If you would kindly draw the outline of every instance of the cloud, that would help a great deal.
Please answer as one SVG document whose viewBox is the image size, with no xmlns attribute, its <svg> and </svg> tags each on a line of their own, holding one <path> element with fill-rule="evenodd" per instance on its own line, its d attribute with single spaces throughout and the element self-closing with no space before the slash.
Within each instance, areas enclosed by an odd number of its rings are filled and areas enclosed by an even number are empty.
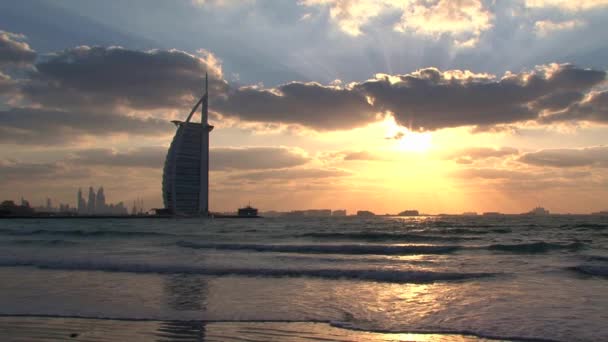
<svg viewBox="0 0 608 342">
<path fill-rule="evenodd" d="M 413 130 L 435 130 L 444 128 L 466 126 L 480 126 L 489 127 L 500 124 L 507 124 L 538 119 L 544 111 L 564 109 L 581 99 L 590 89 L 604 81 L 606 73 L 602 71 L 583 69 L 567 64 L 552 64 L 539 67 L 535 70 L 518 74 L 508 73 L 498 81 L 495 76 L 458 70 L 442 71 L 435 68 L 428 68 L 404 75 L 392 75 L 378 74 L 375 79 L 358 83 L 352 83 L 344 87 L 322 85 L 315 83 L 294 82 L 271 89 L 262 89 L 255 87 L 244 87 L 231 92 L 215 102 L 215 109 L 224 115 L 246 121 L 297 124 L 319 130 L 344 130 L 362 126 L 376 121 L 386 111 L 392 113 L 398 123 Z"/>
<path fill-rule="evenodd" d="M 419 1 L 404 7 L 404 10 L 400 22 L 395 25 L 396 30 L 401 31 L 411 31 L 417 34 L 428 35 L 434 37 L 438 37 L 443 34 L 448 34 L 454 37 L 455 44 L 464 47 L 472 47 L 476 45 L 479 40 L 481 33 L 491 28 L 493 24 L 494 15 L 486 8 L 481 0 L 439 0 L 430 2 L 426 1 L 425 2 Z"/>
<path fill-rule="evenodd" d="M 367 125 L 392 114 L 397 123 L 414 131 L 435 130 L 452 127 L 475 126 L 490 129 L 494 126 L 537 120 L 544 122 L 564 120 L 597 120 L 597 108 L 604 108 L 602 96 L 589 92 L 606 79 L 606 72 L 579 68 L 568 64 L 550 64 L 517 74 L 507 72 L 501 79 L 490 74 L 459 70 L 442 71 L 435 68 L 427 68 L 403 75 L 378 74 L 374 79 L 346 84 L 323 85 L 315 82 L 293 82 L 270 88 L 259 86 L 231 86 L 224 80 L 219 60 L 211 53 L 200 51 L 198 56 L 175 50 L 138 51 L 115 47 L 110 48 L 81 46 L 56 53 L 37 63 L 30 79 L 13 80 L 0 74 L 0 90 L 11 93 L 20 88 L 19 98 L 30 108 L 5 110 L 0 120 L 0 130 L 8 132 L 0 140 L 53 141 L 67 132 L 103 135 L 112 132 L 142 134 L 168 132 L 163 121 L 145 118 L 165 110 L 186 112 L 200 94 L 204 71 L 210 72 L 211 98 L 210 109 L 221 117 L 247 123 L 280 124 L 305 127 L 320 131 L 346 130 Z M 48 131 L 32 129 L 45 126 L 53 128 Z M 64 115 L 66 120 L 48 120 Z"/>
<path fill-rule="evenodd" d="M 499 158 L 508 156 L 512 155 L 516 155 L 519 153 L 517 149 L 509 147 L 494 148 L 478 147 L 473 147 L 455 151 L 446 155 L 446 159 L 452 159 L 461 164 L 471 164 L 475 161 L 480 160 L 491 158 Z"/>
<path fill-rule="evenodd" d="M 259 169 L 272 169 L 287 168 L 302 165 L 310 161 L 310 158 L 304 153 L 295 149 L 284 147 L 242 147 L 240 148 L 212 148 L 210 154 L 210 166 L 212 170 L 236 170 Z"/>
<path fill-rule="evenodd" d="M 577 20 L 554 21 L 550 20 L 542 20 L 540 21 L 536 21 L 534 25 L 534 30 L 538 36 L 545 37 L 554 32 L 557 31 L 571 30 L 580 27 L 584 25 L 584 22 Z"/>
<path fill-rule="evenodd" d="M 348 152 L 343 152 L 343 160 L 348 161 L 357 161 L 362 160 L 366 161 L 377 160 L 383 160 L 379 156 L 375 154 L 368 151 L 352 151 Z"/>
<path fill-rule="evenodd" d="M 608 6 L 608 0 L 580 0 L 576 1 L 568 0 L 526 0 L 525 3 L 527 7 L 534 8 L 540 8 L 553 7 L 569 11 L 584 11 L 602 7 Z"/>
<path fill-rule="evenodd" d="M 66 178 L 83 177 L 89 175 L 88 171 L 71 168 L 69 165 L 61 162 L 43 163 L 22 162 L 11 160 L 0 160 L 0 184 L 8 184 L 15 181 L 20 182 L 24 182 L 35 183 L 41 180 L 53 180 L 58 178 Z"/>
<path fill-rule="evenodd" d="M 449 71 L 443 72 L 434 68 L 423 69 L 411 74 L 394 76 L 386 75 L 378 75 L 377 79 L 358 84 L 354 88 L 370 97 L 376 109 L 393 113 L 398 123 L 414 130 L 434 130 L 443 128 L 465 126 L 487 126 L 499 124 L 506 124 L 536 119 L 547 108 L 542 108 L 542 101 L 553 95 L 568 92 L 585 92 L 604 81 L 606 72 L 578 68 L 567 64 L 541 66 L 533 71 L 516 74 L 508 73 L 502 78 L 496 81 L 492 76 L 477 75 L 464 78 L 454 76 L 454 72 Z"/>
<path fill-rule="evenodd" d="M 605 182 L 602 175 L 594 174 L 588 171 L 574 170 L 566 170 L 558 169 L 550 170 L 534 168 L 522 169 L 478 168 L 469 168 L 455 172 L 453 175 L 466 185 L 467 189 L 473 186 L 485 188 L 485 190 L 494 189 L 502 192 L 515 194 L 515 196 L 519 195 L 523 192 L 542 198 L 547 196 L 547 191 L 557 191 L 566 190 L 569 197 L 578 195 L 583 191 L 597 191 Z M 563 194 L 558 195 L 563 197 Z"/>
<path fill-rule="evenodd" d="M 219 99 L 215 102 L 215 109 L 225 115 L 236 116 L 246 121 L 265 122 L 277 122 L 289 124 L 297 124 L 313 128 L 322 131 L 346 129 L 360 127 L 375 120 L 375 113 L 363 94 L 351 89 L 332 86 L 324 86 L 317 83 L 307 83 L 293 82 L 271 89 L 260 89 L 253 87 L 243 87 L 229 93 L 225 98 Z"/>
<path fill-rule="evenodd" d="M 375 17 L 391 7 L 391 5 L 396 5 L 400 1 L 380 0 L 304 0 L 299 3 L 308 7 L 316 6 L 329 6 L 330 17 L 336 22 L 341 30 L 346 33 L 353 36 L 357 36 L 362 34 L 361 27 L 370 21 L 370 19 Z"/>
<path fill-rule="evenodd" d="M 36 52 L 29 47 L 28 43 L 24 42 L 25 36 L 0 30 L 0 67 L 4 67 L 9 65 L 18 66 L 23 66 L 32 64 L 36 57 Z"/>
<path fill-rule="evenodd" d="M 572 103 L 570 106 L 563 110 L 552 113 L 541 118 L 541 123 L 548 123 L 566 121 L 587 121 L 608 124 L 608 91 L 603 91 L 601 92 L 593 92 L 581 101 Z"/>
<path fill-rule="evenodd" d="M 17 82 L 13 80 L 7 75 L 6 75 L 1 72 L 0 73 L 0 95 L 9 94 L 15 92 L 17 89 Z"/>
<path fill-rule="evenodd" d="M 306 154 L 296 149 L 284 147 L 242 147 L 236 148 L 220 147 L 210 149 L 210 167 L 212 171 L 250 170 L 273 169 L 280 169 L 303 165 L 311 160 Z M 127 167 L 161 169 L 164 163 L 168 148 L 161 146 L 151 146 L 120 151 L 105 148 L 80 150 L 73 152 L 65 162 L 75 165 L 88 166 Z"/>
<path fill-rule="evenodd" d="M 231 179 L 240 180 L 258 181 L 271 180 L 286 180 L 293 181 L 291 180 L 309 179 L 332 178 L 350 176 L 351 172 L 339 169 L 303 169 L 294 168 L 288 169 L 271 170 L 250 172 L 232 175 Z"/>
<path fill-rule="evenodd" d="M 72 111 L 65 111 L 30 108 L 12 108 L 0 112 L 0 143 L 5 143 L 25 145 L 50 144 L 63 144 L 74 143 L 85 136 L 98 135 L 126 134 L 137 135 L 148 135 L 169 134 L 172 126 L 165 121 L 152 118 L 141 118 L 111 113 L 88 113 Z"/>
<path fill-rule="evenodd" d="M 335 21 L 340 29 L 349 35 L 356 36 L 363 34 L 362 28 L 373 19 L 387 14 L 396 13 L 400 15 L 400 19 L 395 19 L 394 26 L 395 31 L 404 32 L 411 32 L 415 34 L 429 36 L 437 38 L 441 35 L 452 36 L 457 45 L 469 47 L 475 46 L 482 32 L 491 28 L 494 16 L 484 5 L 481 0 L 436 0 L 430 1 L 408 0 L 304 0 L 299 3 L 305 6 L 328 6 L 331 19 Z"/>
<path fill-rule="evenodd" d="M 579 149 L 547 149 L 525 154 L 518 160 L 524 163 L 537 166 L 547 167 L 559 167 L 563 168 L 572 167 L 608 167 L 608 147 L 598 146 Z"/>
<path fill-rule="evenodd" d="M 112 149 L 108 149 L 102 148 L 81 150 L 71 153 L 66 162 L 76 165 L 83 166 L 97 166 L 120 167 L 153 168 L 157 169 L 162 167 L 167 151 L 167 147 L 152 146 L 128 150 L 123 152 Z"/>
<path fill-rule="evenodd" d="M 125 49 L 120 47 L 96 47 L 80 46 L 55 53 L 49 58 L 36 64 L 36 72 L 32 74 L 32 78 L 23 88 L 23 93 L 29 101 L 51 108 L 83 108 L 101 110 L 117 107 L 137 109 L 180 108 L 192 105 L 202 93 L 205 72 L 209 72 L 211 92 L 218 94 L 225 92 L 226 83 L 222 78 L 222 73 L 219 61 L 213 54 L 201 50 L 197 56 L 178 50 L 157 50 L 141 51 Z"/>
</svg>

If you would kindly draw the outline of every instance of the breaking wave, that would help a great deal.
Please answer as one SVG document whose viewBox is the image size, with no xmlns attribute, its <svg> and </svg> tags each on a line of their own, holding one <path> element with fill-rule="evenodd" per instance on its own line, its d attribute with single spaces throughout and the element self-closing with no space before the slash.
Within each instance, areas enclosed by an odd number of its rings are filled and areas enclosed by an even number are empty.
<svg viewBox="0 0 608 342">
<path fill-rule="evenodd" d="M 584 265 L 580 265 L 568 268 L 569 269 L 574 271 L 585 275 L 596 276 L 607 278 L 608 278 L 608 266 L 602 265 L 586 265 L 582 264 Z"/>
<path fill-rule="evenodd" d="M 175 244 L 180 247 L 196 249 L 209 249 L 239 251 L 272 252 L 283 253 L 335 254 L 354 255 L 409 255 L 432 254 L 449 254 L 461 250 L 484 250 L 523 254 L 527 254 L 546 253 L 555 250 L 559 250 L 578 251 L 586 246 L 583 242 L 575 242 L 567 244 L 541 242 L 518 244 L 496 244 L 485 246 L 434 245 L 385 245 L 373 244 L 369 245 L 363 244 L 311 244 L 307 245 L 299 244 L 275 244 L 203 243 L 184 241 L 179 241 Z"/>
<path fill-rule="evenodd" d="M 117 263 L 58 261 L 22 261 L 10 260 L 0 260 L 0 267 L 36 267 L 42 269 L 88 271 L 170 274 L 191 274 L 215 276 L 236 276 L 286 278 L 296 278 L 303 277 L 327 279 L 340 279 L 361 280 L 394 283 L 427 283 L 451 281 L 457 281 L 493 277 L 496 273 L 469 273 L 447 272 L 415 271 L 381 270 L 363 269 L 359 270 L 349 269 L 292 269 L 258 268 L 254 269 L 244 268 L 216 268 L 204 266 L 172 265 L 130 264 Z"/>
<path fill-rule="evenodd" d="M 374 241 L 409 241 L 413 242 L 430 241 L 451 241 L 474 240 L 479 240 L 479 237 L 461 237 L 455 236 L 451 237 L 430 235 L 413 234 L 403 233 L 368 232 L 331 233 L 318 233 L 307 233 L 296 235 L 296 237 L 341 240 L 351 240 Z"/>
<path fill-rule="evenodd" d="M 300 253 L 329 254 L 347 254 L 388 255 L 405 255 L 428 254 L 445 254 L 455 252 L 463 247 L 457 246 L 415 245 L 364 245 L 360 244 L 344 245 L 283 245 L 261 244 L 235 244 L 199 243 L 184 241 L 178 241 L 177 245 L 181 247 L 199 249 L 238 250 L 245 250 L 261 252 Z"/>
</svg>

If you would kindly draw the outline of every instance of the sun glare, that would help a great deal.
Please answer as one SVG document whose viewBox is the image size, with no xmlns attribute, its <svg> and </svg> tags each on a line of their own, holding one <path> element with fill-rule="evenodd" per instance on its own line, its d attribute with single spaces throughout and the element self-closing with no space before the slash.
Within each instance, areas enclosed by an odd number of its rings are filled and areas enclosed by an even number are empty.
<svg viewBox="0 0 608 342">
<path fill-rule="evenodd" d="M 406 151 L 422 153 L 426 152 L 432 148 L 432 134 L 429 132 L 415 132 L 411 131 L 406 128 L 399 125 L 395 122 L 394 118 L 387 118 L 385 121 L 387 138 L 395 141 L 395 148 L 401 151 Z"/>
<path fill-rule="evenodd" d="M 421 153 L 426 152 L 432 147 L 432 137 L 431 133 L 423 133 L 409 132 L 408 130 L 402 138 L 396 141 L 398 150 L 417 152 Z"/>
</svg>

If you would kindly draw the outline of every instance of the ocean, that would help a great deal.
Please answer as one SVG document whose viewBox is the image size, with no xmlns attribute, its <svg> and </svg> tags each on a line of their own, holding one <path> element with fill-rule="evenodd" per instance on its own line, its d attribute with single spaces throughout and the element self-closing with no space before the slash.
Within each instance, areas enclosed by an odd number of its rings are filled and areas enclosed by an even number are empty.
<svg viewBox="0 0 608 342">
<path fill-rule="evenodd" d="M 0 341 L 449 341 L 608 341 L 608 216 L 553 216 L 449 217 L 429 217 L 205 219 L 26 219 L 0 220 Z"/>
</svg>

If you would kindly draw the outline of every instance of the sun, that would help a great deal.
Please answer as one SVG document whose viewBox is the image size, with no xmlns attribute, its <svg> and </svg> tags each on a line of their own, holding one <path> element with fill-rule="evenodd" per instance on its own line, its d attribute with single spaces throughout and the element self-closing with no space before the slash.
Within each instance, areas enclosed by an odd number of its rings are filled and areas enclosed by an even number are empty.
<svg viewBox="0 0 608 342">
<path fill-rule="evenodd" d="M 398 149 L 405 151 L 409 151 L 421 153 L 426 152 L 432 147 L 432 134 L 427 132 L 421 133 L 408 131 L 404 133 L 402 138 L 396 141 Z"/>
<path fill-rule="evenodd" d="M 385 123 L 387 139 L 393 140 L 395 145 L 396 150 L 422 153 L 426 152 L 432 148 L 432 134 L 429 132 L 417 132 L 411 131 L 406 128 L 399 125 L 395 122 L 394 118 L 390 117 L 383 122 Z"/>
</svg>

